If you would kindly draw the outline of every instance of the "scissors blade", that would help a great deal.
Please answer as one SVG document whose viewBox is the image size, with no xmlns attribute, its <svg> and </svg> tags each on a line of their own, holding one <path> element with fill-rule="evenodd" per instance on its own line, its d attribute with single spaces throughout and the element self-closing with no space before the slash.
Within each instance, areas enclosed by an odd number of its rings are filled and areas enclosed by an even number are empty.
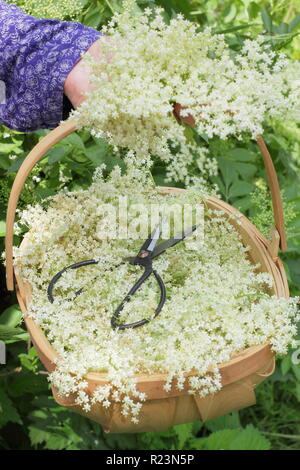
<svg viewBox="0 0 300 470">
<path fill-rule="evenodd" d="M 152 253 L 160 237 L 161 232 L 163 223 L 165 223 L 166 219 L 165 216 L 154 228 L 153 230 L 147 239 L 143 244 L 140 250 L 139 249 L 139 254 L 140 254 L 146 251 Z"/>
<path fill-rule="evenodd" d="M 176 245 L 176 244 L 180 242 L 193 233 L 201 224 L 200 223 L 193 226 L 187 230 L 186 231 L 177 233 L 175 236 L 159 244 L 153 251 L 151 257 L 153 259 L 160 255 L 164 252 L 169 248 Z"/>
</svg>

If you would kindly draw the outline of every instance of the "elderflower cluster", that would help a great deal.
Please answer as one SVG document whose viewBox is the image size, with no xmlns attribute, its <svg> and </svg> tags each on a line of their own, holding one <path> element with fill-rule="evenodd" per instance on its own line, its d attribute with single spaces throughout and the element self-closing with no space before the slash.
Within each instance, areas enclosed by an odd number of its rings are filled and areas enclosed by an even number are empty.
<svg viewBox="0 0 300 470">
<path fill-rule="evenodd" d="M 19 221 L 30 229 L 23 251 L 15 250 L 15 262 L 22 261 L 22 277 L 31 283 L 32 293 L 28 313 L 41 327 L 59 356 L 55 371 L 48 377 L 62 396 L 76 393 L 78 403 L 88 412 L 93 403 L 100 403 L 108 409 L 114 401 L 122 404 L 122 414 L 136 423 L 147 396 L 137 389 L 136 374 L 164 373 L 168 377 L 163 387 L 167 392 L 174 384 L 180 390 L 187 386 L 190 393 L 202 396 L 219 391 L 222 385 L 218 364 L 229 360 L 232 355 L 250 346 L 269 342 L 276 353 L 284 354 L 296 333 L 297 308 L 295 299 L 277 298 L 272 292 L 272 279 L 268 273 L 259 272 L 246 255 L 250 247 L 244 247 L 238 232 L 221 211 L 206 210 L 204 243 L 198 243 L 197 249 L 188 243 L 188 238 L 174 246 L 153 261 L 154 267 L 165 282 L 167 293 L 167 300 L 160 314 L 153 318 L 160 294 L 154 276 L 150 277 L 125 306 L 120 318 L 122 324 L 148 318 L 150 322 L 136 329 L 117 330 L 111 327 L 112 314 L 141 274 L 141 267 L 122 262 L 123 257 L 133 256 L 137 253 L 144 239 L 100 237 L 98 227 L 113 224 L 112 214 L 98 210 L 104 204 L 118 205 L 120 196 L 128 199 L 128 222 L 133 225 L 137 217 L 135 204 L 142 204 L 144 209 L 153 204 L 163 207 L 173 204 L 204 204 L 206 194 L 190 189 L 177 195 L 161 193 L 153 184 L 147 172 L 131 165 L 130 156 L 127 173 L 122 175 L 119 166 L 115 168 L 105 180 L 102 167 L 96 171 L 92 185 L 87 189 L 70 192 L 64 191 L 47 200 L 47 208 L 39 205 L 24 210 Z M 56 285 L 53 304 L 47 298 L 48 283 L 56 273 L 70 264 L 92 258 L 99 260 L 98 264 L 67 271 Z M 90 371 L 106 372 L 108 383 L 89 395 L 85 375 Z M 85 290 L 73 300 L 69 300 L 81 286 Z M 121 223 L 122 214 L 118 215 L 117 224 Z"/>
<path fill-rule="evenodd" d="M 70 19 L 74 19 L 82 12 L 84 5 L 81 0 L 61 0 L 57 1 L 55 0 L 10 0 L 9 3 L 16 4 L 27 13 L 31 15 L 35 16 L 39 18 L 47 18 L 63 20 L 70 18 Z"/>
<path fill-rule="evenodd" d="M 209 149 L 205 147 L 201 147 L 191 143 L 187 143 L 186 145 L 181 145 L 167 165 L 166 177 L 165 182 L 183 182 L 186 187 L 194 186 L 201 187 L 205 187 L 209 178 L 218 174 L 218 164 L 216 158 L 212 157 L 209 157 Z"/>
<path fill-rule="evenodd" d="M 87 98 L 78 109 L 73 111 L 70 117 L 97 136 L 107 138 L 114 146 L 131 149 L 143 158 L 152 154 L 166 160 L 172 160 L 170 141 L 184 146 L 187 142 L 185 128 L 173 115 L 173 105 L 178 102 L 182 107 L 181 118 L 190 114 L 194 117 L 196 130 L 210 138 L 217 136 L 225 140 L 229 135 L 244 139 L 245 135 L 254 137 L 262 132 L 263 123 L 268 117 L 299 120 L 300 86 L 300 64 L 291 62 L 281 53 L 277 55 L 264 43 L 265 37 L 245 41 L 240 51 L 234 53 L 226 43 L 224 35 L 212 33 L 210 27 L 200 32 L 197 25 L 186 19 L 180 14 L 170 20 L 168 24 L 164 21 L 162 8 L 147 9 L 142 13 L 132 13 L 131 9 L 134 2 L 130 0 L 123 13 L 114 15 L 110 22 L 102 29 L 103 35 L 99 40 L 101 55 L 96 59 L 87 54 L 84 59 L 91 68 L 92 73 L 91 82 L 93 90 L 86 94 Z"/>
</svg>

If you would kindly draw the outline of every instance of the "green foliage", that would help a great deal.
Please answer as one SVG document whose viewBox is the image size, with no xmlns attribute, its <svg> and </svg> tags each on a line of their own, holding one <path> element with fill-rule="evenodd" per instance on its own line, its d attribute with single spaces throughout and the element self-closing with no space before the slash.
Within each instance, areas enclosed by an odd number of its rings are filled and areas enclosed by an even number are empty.
<svg viewBox="0 0 300 470">
<path fill-rule="evenodd" d="M 12 342 L 21 341 L 25 341 L 29 339 L 29 336 L 27 332 L 21 328 L 16 326 L 20 323 L 22 317 L 22 313 L 16 305 L 11 305 L 13 306 L 6 308 L 0 316 L 0 341 L 3 341 L 8 344 Z"/>
<path fill-rule="evenodd" d="M 186 449 L 190 448 L 190 442 L 194 437 L 196 433 L 202 425 L 196 422 L 194 423 L 189 423 L 172 427 L 165 431 L 157 432 L 142 433 L 138 437 L 139 448 L 144 450 L 145 449 L 166 449 L 170 450 L 177 449 Z"/>
<path fill-rule="evenodd" d="M 24 339 L 26 339 L 25 340 L 29 338 L 28 334 L 23 330 L 20 328 L 15 328 L 8 326 L 4 325 L 0 325 L 0 340 L 5 342 L 8 343 L 14 341 L 18 341 Z"/>
<path fill-rule="evenodd" d="M 245 204 L 248 200 L 248 195 L 254 190 L 254 186 L 251 181 L 257 172 L 256 159 L 255 153 L 249 149 L 241 147 L 232 148 L 228 144 L 227 148 L 223 145 L 222 152 L 215 143 L 212 150 L 216 155 L 220 172 L 219 176 L 214 178 L 214 181 L 218 186 L 224 200 L 236 202 L 236 198 L 244 198 L 239 202 Z"/>
<path fill-rule="evenodd" d="M 251 200 L 250 218 L 253 223 L 262 233 L 267 238 L 269 238 L 269 228 L 274 224 L 274 219 L 271 195 L 266 183 L 265 180 L 258 180 L 256 183 L 256 188 L 253 193 L 250 194 Z M 284 192 L 282 191 L 283 208 L 286 228 L 287 228 L 287 237 L 289 238 L 294 236 L 293 232 L 289 228 L 297 216 L 297 213 L 295 208 L 296 204 L 292 201 L 287 201 Z"/>
<path fill-rule="evenodd" d="M 33 16 L 40 18 L 51 18 L 63 20 L 70 19 L 76 19 L 80 14 L 84 8 L 87 3 L 87 0 L 62 0 L 58 1 L 52 0 L 13 0 L 9 2 L 18 6 L 27 13 Z"/>
<path fill-rule="evenodd" d="M 27 345 L 28 336 L 20 323 L 21 315 L 14 296 L 9 297 L 1 285 L 0 324 L 0 339 L 7 343 L 7 365 L 0 365 L 0 449 L 77 449 L 81 450 L 118 449 L 237 449 L 249 450 L 282 449 L 300 449 L 300 367 L 292 358 L 296 350 L 291 349 L 286 357 L 279 359 L 275 374 L 257 388 L 257 405 L 203 424 L 199 422 L 176 426 L 163 432 L 134 434 L 105 434 L 100 425 L 57 405 L 52 398 L 46 375 L 34 349 Z M 239 49 L 246 38 L 262 33 L 275 49 L 283 48 L 291 58 L 300 59 L 300 10 L 298 0 L 245 1 L 237 0 L 139 0 L 139 7 L 162 5 L 167 20 L 180 11 L 198 23 L 200 28 L 210 25 L 216 32 L 224 32 L 233 51 Z M 205 136 L 198 137 L 191 133 L 191 137 L 199 145 L 207 145 L 211 155 L 218 160 L 219 175 L 211 180 L 212 185 L 217 183 L 221 198 L 241 209 L 266 235 L 273 220 L 269 194 L 263 181 L 266 177 L 261 157 L 255 142 L 207 140 Z M 22 192 L 19 208 L 32 204 L 66 187 L 70 189 L 86 188 L 90 183 L 94 168 L 105 162 L 108 172 L 116 164 L 123 165 L 122 160 L 112 156 L 111 148 L 103 141 L 81 131 L 66 138 L 49 151 L 32 172 Z M 285 215 L 288 223 L 289 249 L 283 256 L 292 295 L 299 295 L 300 275 L 300 128 L 295 123 L 283 122 L 266 126 L 265 137 L 277 171 L 284 196 Z M 5 232 L 5 211 L 12 182 L 17 170 L 30 150 L 48 131 L 39 131 L 28 134 L 13 131 L 0 126 L 0 252 L 4 246 L 3 239 Z M 64 8 L 65 2 L 20 0 L 14 2 L 32 14 L 39 16 L 38 3 L 44 8 L 43 16 L 74 19 L 97 29 L 110 18 L 113 12 L 121 10 L 122 0 L 76 0 L 79 9 L 71 11 Z M 152 171 L 156 181 L 164 185 L 165 168 L 156 163 Z M 57 9 L 55 14 L 51 8 L 54 3 Z"/>
<path fill-rule="evenodd" d="M 248 425 L 245 429 L 240 428 L 219 430 L 213 433 L 209 436 L 205 438 L 195 439 L 192 443 L 192 448 L 199 450 L 270 450 L 270 442 L 256 429 L 252 425 Z"/>
<path fill-rule="evenodd" d="M 21 321 L 22 317 L 22 313 L 20 310 L 17 305 L 12 305 L 3 311 L 0 318 L 0 325 L 5 325 L 9 327 L 16 327 Z"/>
<path fill-rule="evenodd" d="M 20 416 L 18 412 L 14 406 L 12 401 L 11 400 L 5 392 L 5 391 L 0 388 L 0 428 L 2 427 L 9 422 L 12 422 L 21 424 L 22 422 Z"/>
</svg>

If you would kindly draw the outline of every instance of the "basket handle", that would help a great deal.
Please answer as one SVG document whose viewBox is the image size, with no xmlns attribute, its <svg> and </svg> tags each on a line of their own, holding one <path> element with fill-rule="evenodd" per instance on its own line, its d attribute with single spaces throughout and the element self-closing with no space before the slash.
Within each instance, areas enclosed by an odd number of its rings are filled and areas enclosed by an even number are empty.
<svg viewBox="0 0 300 470">
<path fill-rule="evenodd" d="M 10 292 L 14 290 L 13 261 L 13 235 L 15 216 L 18 200 L 24 184 L 30 172 L 34 166 L 54 145 L 73 132 L 77 130 L 78 123 L 75 121 L 65 121 L 39 141 L 27 156 L 19 169 L 14 181 L 10 194 L 7 211 L 5 244 L 6 254 L 6 278 L 7 288 Z M 283 208 L 277 176 L 272 160 L 262 136 L 257 136 L 257 142 L 262 154 L 268 178 L 268 182 L 272 197 L 273 207 L 274 212 L 275 226 L 280 236 L 280 246 L 282 250 L 287 250 L 286 237 L 284 225 Z"/>
<path fill-rule="evenodd" d="M 282 200 L 281 195 L 280 188 L 277 175 L 272 159 L 265 142 L 262 136 L 258 135 L 256 139 L 262 155 L 264 164 L 266 169 L 267 178 L 269 189 L 271 193 L 273 209 L 275 225 L 275 229 L 277 229 L 278 234 L 273 231 L 272 236 L 275 241 L 276 246 L 276 235 L 280 237 L 278 243 L 282 251 L 287 251 L 287 243 L 285 227 L 284 220 L 284 216 Z"/>
</svg>

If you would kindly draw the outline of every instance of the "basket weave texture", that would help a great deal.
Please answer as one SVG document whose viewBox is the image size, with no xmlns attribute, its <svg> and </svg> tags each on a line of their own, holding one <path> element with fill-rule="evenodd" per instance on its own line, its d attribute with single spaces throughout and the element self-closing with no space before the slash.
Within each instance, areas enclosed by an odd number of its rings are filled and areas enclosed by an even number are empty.
<svg viewBox="0 0 300 470">
<path fill-rule="evenodd" d="M 187 387 L 179 392 L 174 385 L 169 392 L 163 390 L 166 374 L 136 375 L 138 390 L 147 394 L 147 401 L 143 404 L 138 425 L 121 415 L 121 405 L 115 401 L 107 410 L 100 404 L 93 404 L 89 412 L 85 412 L 75 401 L 76 396 L 60 397 L 56 389 L 52 389 L 55 400 L 60 404 L 82 415 L 101 423 L 107 432 L 127 432 L 160 431 L 173 425 L 200 420 L 204 422 L 256 403 L 254 388 L 275 371 L 275 360 L 270 345 L 265 344 L 250 347 L 232 357 L 230 361 L 219 365 L 222 379 L 222 388 L 219 392 L 202 398 L 195 394 L 188 393 Z M 208 208 L 222 211 L 225 217 L 230 217 L 230 221 L 241 235 L 244 245 L 250 247 L 248 255 L 254 265 L 260 264 L 259 271 L 269 273 L 273 279 L 273 287 L 270 293 L 282 297 L 289 298 L 289 293 L 286 275 L 278 253 L 279 244 L 284 251 L 286 245 L 281 198 L 277 179 L 272 160 L 261 136 L 256 139 L 262 153 L 266 169 L 273 202 L 275 226 L 271 231 L 272 241 L 266 239 L 245 216 L 239 217 L 239 224 L 231 216 L 240 212 L 220 199 L 208 198 L 205 203 Z M 40 358 L 46 369 L 50 372 L 54 370 L 58 356 L 41 329 L 27 314 L 31 293 L 30 284 L 24 282 L 20 273 L 20 266 L 13 267 L 12 248 L 15 213 L 20 193 L 26 179 L 34 165 L 58 142 L 76 130 L 76 122 L 67 122 L 60 125 L 41 140 L 29 154 L 20 168 L 11 191 L 7 215 L 6 255 L 7 285 L 9 290 L 14 290 L 14 278 L 16 282 L 16 291 L 21 310 L 23 311 L 26 325 Z M 99 386 L 108 383 L 105 373 L 89 373 L 85 376 L 88 383 L 87 392 L 91 394 Z M 160 191 L 177 193 L 185 190 L 163 187 Z M 26 241 L 26 235 L 20 247 L 21 253 Z"/>
</svg>

